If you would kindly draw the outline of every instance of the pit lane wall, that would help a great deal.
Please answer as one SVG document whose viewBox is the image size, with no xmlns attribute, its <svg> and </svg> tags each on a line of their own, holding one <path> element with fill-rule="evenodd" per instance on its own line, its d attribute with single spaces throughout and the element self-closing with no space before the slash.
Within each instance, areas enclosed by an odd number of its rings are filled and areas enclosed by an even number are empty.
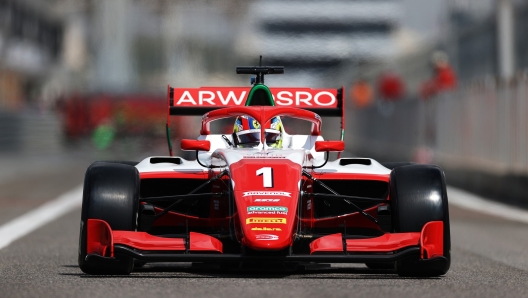
<svg viewBox="0 0 528 298">
<path fill-rule="evenodd" d="M 363 109 L 348 108 L 347 131 L 345 139 L 349 150 L 356 155 L 373 156 L 381 161 L 410 161 L 439 164 L 445 171 L 448 184 L 454 185 L 496 200 L 528 208 L 528 78 L 523 76 L 510 83 L 498 83 L 494 80 L 485 80 L 461 86 L 458 90 L 425 100 L 419 99 L 410 99 L 395 103 L 378 102 L 374 105 Z"/>
</svg>

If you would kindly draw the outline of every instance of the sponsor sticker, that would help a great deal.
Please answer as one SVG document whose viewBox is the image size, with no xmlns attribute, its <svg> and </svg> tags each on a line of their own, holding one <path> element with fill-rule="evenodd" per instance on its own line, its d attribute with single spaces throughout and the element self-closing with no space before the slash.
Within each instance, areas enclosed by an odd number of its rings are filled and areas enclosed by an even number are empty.
<svg viewBox="0 0 528 298">
<path fill-rule="evenodd" d="M 277 240 L 280 238 L 276 235 L 268 234 L 258 234 L 260 235 L 256 235 L 256 240 Z"/>
<path fill-rule="evenodd" d="M 214 206 L 214 210 L 219 210 L 220 204 L 219 200 L 213 200 Z"/>
<path fill-rule="evenodd" d="M 276 228 L 260 227 L 254 227 L 250 230 L 255 231 L 282 231 L 282 229 L 280 228 Z"/>
<path fill-rule="evenodd" d="M 244 155 L 243 158 L 254 159 L 284 159 L 287 157 L 278 155 L 257 154 L 253 154 L 251 155 Z"/>
<path fill-rule="evenodd" d="M 239 106 L 244 105 L 244 100 L 250 89 L 249 87 L 203 87 L 199 88 L 173 88 L 173 92 L 174 106 L 182 106 L 186 107 L 199 106 Z M 273 97 L 276 105 L 281 106 L 307 107 L 330 108 L 334 108 L 337 106 L 336 89 L 320 88 L 316 89 L 306 88 L 270 88 Z"/>
<path fill-rule="evenodd" d="M 253 201 L 255 202 L 278 202 L 281 200 L 279 199 L 262 199 L 258 198 Z"/>
<path fill-rule="evenodd" d="M 250 191 L 248 192 L 244 192 L 244 197 L 247 196 L 284 196 L 291 197 L 291 193 L 290 192 L 272 191 Z"/>
<path fill-rule="evenodd" d="M 277 211 L 288 212 L 288 208 L 287 207 L 279 206 L 249 206 L 251 207 L 247 207 L 247 211 Z"/>
<path fill-rule="evenodd" d="M 265 214 L 282 215 L 286 215 L 288 211 L 288 207 L 276 206 L 249 206 L 251 207 L 247 207 L 247 213 L 250 214 Z"/>
<path fill-rule="evenodd" d="M 272 218 L 258 217 L 256 218 L 252 217 L 246 219 L 246 224 L 286 224 L 286 218 Z"/>
</svg>

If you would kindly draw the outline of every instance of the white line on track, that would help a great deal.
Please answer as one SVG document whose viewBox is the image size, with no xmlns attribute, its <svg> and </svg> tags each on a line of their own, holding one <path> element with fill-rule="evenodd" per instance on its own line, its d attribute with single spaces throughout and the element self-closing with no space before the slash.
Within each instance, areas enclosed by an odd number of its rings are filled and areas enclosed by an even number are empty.
<svg viewBox="0 0 528 298">
<path fill-rule="evenodd" d="M 11 243 L 35 230 L 72 210 L 81 206 L 82 202 L 82 186 L 79 186 L 51 201 L 46 203 L 35 209 L 19 217 L 14 219 L 0 227 L 0 250 L 6 247 Z"/>
<path fill-rule="evenodd" d="M 74 209 L 80 207 L 82 202 L 82 185 L 60 196 L 54 200 L 46 203 L 36 209 L 16 218 L 0 227 L 0 249 L 5 248 L 13 242 Z M 511 220 L 528 223 L 528 211 L 523 210 L 503 204 L 487 200 L 468 192 L 452 187 L 447 187 L 449 203 L 459 207 L 476 211 Z"/>
<path fill-rule="evenodd" d="M 459 207 L 495 216 L 524 223 L 528 223 L 528 211 L 504 204 L 488 200 L 476 195 L 457 188 L 448 186 L 447 188 L 449 204 L 455 205 Z"/>
</svg>

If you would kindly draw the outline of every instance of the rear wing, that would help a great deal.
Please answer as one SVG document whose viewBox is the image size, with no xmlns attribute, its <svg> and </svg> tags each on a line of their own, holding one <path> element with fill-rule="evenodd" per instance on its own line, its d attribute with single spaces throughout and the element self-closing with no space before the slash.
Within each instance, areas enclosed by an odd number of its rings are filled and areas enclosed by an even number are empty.
<svg viewBox="0 0 528 298">
<path fill-rule="evenodd" d="M 212 87 L 190 88 L 173 88 L 168 85 L 168 105 L 170 115 L 202 115 L 208 112 L 219 108 L 239 106 L 244 106 L 251 87 Z M 315 112 L 322 116 L 337 116 L 341 117 L 343 115 L 344 105 L 343 95 L 344 87 L 336 89 L 288 88 L 272 88 L 268 88 L 271 92 L 276 106 L 291 107 L 306 109 Z"/>
<path fill-rule="evenodd" d="M 189 88 L 172 88 L 169 84 L 167 98 L 168 105 L 167 134 L 170 154 L 172 155 L 172 147 L 170 139 L 170 116 L 181 115 L 202 115 L 213 110 L 220 108 L 240 106 L 245 106 L 251 87 L 211 87 Z M 322 116 L 328 116 L 341 117 L 341 141 L 344 137 L 345 118 L 344 99 L 344 86 L 338 89 L 318 88 L 320 89 L 304 88 L 291 88 L 273 87 L 269 89 L 272 94 L 275 106 L 281 107 L 293 107 L 305 109 L 316 113 Z"/>
</svg>

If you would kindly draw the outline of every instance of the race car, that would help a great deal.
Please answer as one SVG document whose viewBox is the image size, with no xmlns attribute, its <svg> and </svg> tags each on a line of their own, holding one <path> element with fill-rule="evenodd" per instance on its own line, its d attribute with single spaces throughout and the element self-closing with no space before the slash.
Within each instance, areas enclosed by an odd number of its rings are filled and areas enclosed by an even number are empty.
<svg viewBox="0 0 528 298">
<path fill-rule="evenodd" d="M 347 157 L 329 161 L 329 153 L 344 151 L 344 140 L 325 141 L 321 134 L 322 116 L 341 116 L 341 136 L 344 136 L 344 89 L 270 88 L 264 84 L 264 75 L 284 73 L 284 67 L 237 67 L 237 73 L 256 75 L 251 87 L 168 88 L 167 136 L 170 155 L 148 157 L 139 162 L 121 161 L 96 161 L 88 168 L 85 175 L 78 256 L 79 268 L 87 274 L 130 274 L 135 267 L 154 262 L 187 262 L 231 268 L 259 268 L 270 266 L 278 269 L 311 267 L 334 263 L 363 263 L 373 269 L 393 269 L 401 276 L 441 276 L 450 268 L 450 233 L 447 195 L 444 173 L 438 166 L 402 162 L 380 163 L 371 158 Z M 203 114 L 198 138 L 181 140 L 181 150 L 196 151 L 196 159 L 189 160 L 173 155 L 170 133 L 170 116 Z M 288 134 L 287 128 L 280 127 L 280 146 L 272 146 L 269 125 L 278 117 L 284 119 L 291 117 L 307 123 L 311 128 L 309 134 Z M 240 135 L 233 133 L 211 134 L 211 125 L 222 119 L 252 119 L 251 135 Z"/>
</svg>

